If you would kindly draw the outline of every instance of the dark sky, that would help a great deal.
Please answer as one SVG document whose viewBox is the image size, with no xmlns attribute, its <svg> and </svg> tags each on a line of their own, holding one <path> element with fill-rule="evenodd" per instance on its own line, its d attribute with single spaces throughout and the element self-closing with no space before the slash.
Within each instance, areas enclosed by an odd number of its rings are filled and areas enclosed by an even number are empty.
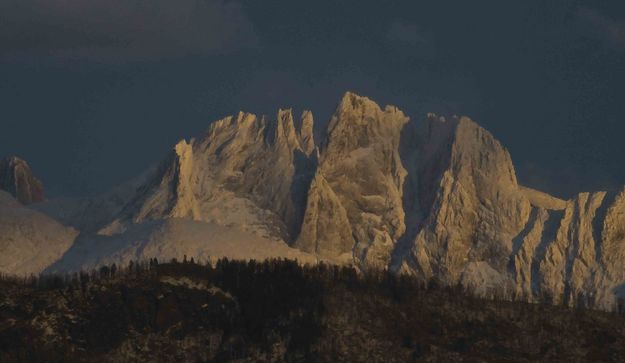
<svg viewBox="0 0 625 363">
<path fill-rule="evenodd" d="M 0 155 L 15 154 L 27 159 L 45 185 L 49 195 L 86 195 L 101 192 L 137 174 L 163 157 L 177 140 L 201 134 L 211 121 L 240 110 L 273 115 L 278 107 L 293 107 L 298 114 L 304 108 L 312 109 L 317 122 L 325 124 L 343 92 L 350 89 L 385 104 L 395 104 L 417 120 L 426 112 L 466 114 L 491 131 L 510 150 L 521 182 L 566 197 L 578 191 L 614 188 L 625 183 L 625 4 L 622 0 L 599 2 L 549 0 L 537 1 L 358 1 L 85 0 L 0 0 Z"/>
</svg>

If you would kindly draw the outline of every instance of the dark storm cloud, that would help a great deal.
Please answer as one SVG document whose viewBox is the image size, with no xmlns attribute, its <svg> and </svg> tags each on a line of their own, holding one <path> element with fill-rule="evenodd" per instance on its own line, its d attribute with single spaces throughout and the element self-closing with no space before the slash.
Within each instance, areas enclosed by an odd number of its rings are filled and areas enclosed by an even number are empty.
<svg viewBox="0 0 625 363">
<path fill-rule="evenodd" d="M 620 49 L 625 49 L 625 20 L 616 20 L 609 17 L 594 9 L 586 7 L 579 7 L 578 14 L 583 25 L 585 25 L 590 34 L 611 46 Z"/>
<path fill-rule="evenodd" d="M 106 61 L 111 60 L 168 58 L 184 55 L 224 53 L 234 50 L 258 45 L 258 39 L 251 23 L 239 2 L 219 0 L 2 0 L 0 4 L 0 55 L 11 56 L 36 52 L 67 58 L 89 58 Z"/>
</svg>

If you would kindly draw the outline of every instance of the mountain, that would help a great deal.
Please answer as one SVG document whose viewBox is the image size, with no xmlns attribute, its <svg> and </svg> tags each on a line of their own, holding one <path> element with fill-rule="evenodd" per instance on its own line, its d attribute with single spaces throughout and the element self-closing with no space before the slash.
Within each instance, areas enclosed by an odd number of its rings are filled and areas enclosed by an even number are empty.
<svg viewBox="0 0 625 363">
<path fill-rule="evenodd" d="M 283 257 L 308 262 L 317 262 L 315 256 L 291 247 L 286 243 L 298 233 L 304 211 L 306 193 L 315 170 L 316 158 L 312 127 L 312 113 L 304 112 L 297 130 L 290 110 L 279 110 L 275 120 L 243 112 L 212 123 L 204 137 L 179 142 L 156 170 L 146 173 L 135 182 L 106 195 L 91 200 L 59 203 L 52 208 L 37 207 L 58 217 L 62 217 L 67 224 L 86 227 L 89 233 L 80 237 L 67 254 L 45 271 L 50 272 L 91 268 L 106 263 L 127 263 L 132 260 L 156 257 L 162 259 L 181 258 L 185 255 L 192 256 L 201 261 L 222 257 L 246 259 L 265 259 L 271 257 Z M 76 205 L 72 213 L 62 213 L 70 203 Z M 98 218 L 84 218 L 93 213 L 98 213 Z"/>
<path fill-rule="evenodd" d="M 481 295 L 500 295 L 530 300 L 612 309 L 625 295 L 625 191 L 582 193 L 566 201 L 519 184 L 510 154 L 492 134 L 467 117 L 428 114 L 424 120 L 412 120 L 395 106 L 381 107 L 369 99 L 349 92 L 345 93 L 318 144 L 315 140 L 313 114 L 307 110 L 296 120 L 291 110 L 279 110 L 273 118 L 242 112 L 211 123 L 205 135 L 179 142 L 157 168 L 105 195 L 87 200 L 38 203 L 33 207 L 82 232 L 63 256 L 46 267 L 48 272 L 86 269 L 109 263 L 126 263 L 132 259 L 193 257 L 200 259 L 227 257 L 263 259 L 269 257 L 296 258 L 304 262 L 325 261 L 356 266 L 359 270 L 386 269 L 449 285 L 461 284 Z"/>
<path fill-rule="evenodd" d="M 79 232 L 71 227 L 66 227 L 42 213 L 29 209 L 22 205 L 10 195 L 0 190 L 0 272 L 18 274 L 37 274 L 51 264 L 60 259 L 63 254 L 71 247 Z"/>
<path fill-rule="evenodd" d="M 255 233 L 264 237 L 289 241 L 298 234 L 305 205 L 305 196 L 316 167 L 316 160 L 312 135 L 312 115 L 308 112 L 303 113 L 302 129 L 296 130 L 291 110 L 279 110 L 275 120 L 243 112 L 212 123 L 206 135 L 197 139 L 179 141 L 170 155 L 160 166 L 155 176 L 143 185 L 133 200 L 125 207 L 114 224 L 107 227 L 108 231 L 115 227 L 150 220 L 168 218 L 188 218 L 196 221 L 211 222 L 233 226 Z"/>
<path fill-rule="evenodd" d="M 17 157 L 13 156 L 0 160 L 0 190 L 4 190 L 12 195 L 21 203 L 25 205 L 44 201 L 43 185 L 33 174 L 27 162 Z"/>
</svg>

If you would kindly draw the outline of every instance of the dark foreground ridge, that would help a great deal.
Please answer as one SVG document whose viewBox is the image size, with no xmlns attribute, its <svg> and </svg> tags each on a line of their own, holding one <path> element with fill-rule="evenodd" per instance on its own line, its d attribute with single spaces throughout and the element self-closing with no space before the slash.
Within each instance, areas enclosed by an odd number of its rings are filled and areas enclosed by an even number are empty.
<svg viewBox="0 0 625 363">
<path fill-rule="evenodd" d="M 21 280 L 5 277 L 0 282 L 0 362 L 144 361 L 213 362 L 436 362 L 473 361 L 506 362 L 553 361 L 621 361 L 625 355 L 625 318 L 618 314 L 548 305 L 473 298 L 459 288 L 443 287 L 434 280 L 425 286 L 411 278 L 380 272 L 359 275 L 353 268 L 323 265 L 303 266 L 294 261 L 274 260 L 261 263 L 219 260 L 214 267 L 189 262 L 160 264 L 152 261 L 120 268 L 115 265 L 88 273 Z"/>
</svg>

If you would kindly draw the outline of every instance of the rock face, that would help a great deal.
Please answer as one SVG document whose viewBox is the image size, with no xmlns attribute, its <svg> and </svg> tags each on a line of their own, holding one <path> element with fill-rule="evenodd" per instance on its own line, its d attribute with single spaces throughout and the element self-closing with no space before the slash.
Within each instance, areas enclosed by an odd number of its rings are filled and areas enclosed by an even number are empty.
<svg viewBox="0 0 625 363">
<path fill-rule="evenodd" d="M 308 203 L 301 233 L 294 246 L 336 261 L 350 261 L 362 267 L 387 267 L 402 273 L 417 275 L 426 280 L 434 277 L 446 284 L 460 283 L 481 294 L 495 294 L 535 301 L 584 305 L 609 310 L 625 300 L 625 193 L 582 193 L 568 201 L 519 185 L 509 153 L 491 134 L 466 117 L 440 117 L 430 114 L 422 124 L 411 123 L 395 108 L 386 106 L 384 112 L 370 100 L 348 93 L 341 102 L 329 125 L 326 140 L 322 142 L 318 169 L 308 195 Z"/>
<path fill-rule="evenodd" d="M 23 160 L 17 157 L 8 157 L 0 161 L 0 190 L 4 190 L 11 194 L 21 203 L 25 205 L 44 201 L 43 185 L 33 174 L 28 164 Z"/>
<path fill-rule="evenodd" d="M 343 98 L 329 124 L 326 140 L 321 149 L 319 165 L 314 184 L 308 195 L 309 202 L 304 221 L 303 232 L 295 246 L 306 251 L 314 251 L 328 257 L 329 251 L 336 250 L 342 253 L 352 252 L 356 262 L 371 266 L 384 267 L 389 264 L 395 241 L 405 232 L 402 189 L 406 172 L 402 165 L 399 154 L 399 144 L 401 131 L 408 118 L 394 106 L 387 106 L 384 110 L 367 98 L 348 93 Z M 334 246 L 337 236 L 343 236 L 337 250 Z"/>
<path fill-rule="evenodd" d="M 406 209 L 419 209 L 413 222 L 420 226 L 408 253 L 401 254 L 399 265 L 391 266 L 399 271 L 417 275 L 426 279 L 434 277 L 447 284 L 460 283 L 482 294 L 497 294 L 507 297 L 515 296 L 530 301 L 544 301 L 574 305 L 578 304 L 611 310 L 625 296 L 623 260 L 612 256 L 623 256 L 625 239 L 624 193 L 610 194 L 605 192 L 581 193 L 569 201 L 564 201 L 535 190 L 518 185 L 509 154 L 492 135 L 465 117 L 446 119 L 430 115 L 425 127 L 418 131 L 419 143 L 416 147 L 416 203 L 412 206 L 404 204 Z"/>
<path fill-rule="evenodd" d="M 476 263 L 485 262 L 490 274 L 506 274 L 508 258 L 512 250 L 512 240 L 523 228 L 529 217 L 531 205 L 519 188 L 509 154 L 489 133 L 467 118 L 463 117 L 449 119 L 430 117 L 423 138 L 422 155 L 420 203 L 425 209 L 430 205 L 428 216 L 423 222 L 403 267 L 408 271 L 418 271 L 425 279 L 435 276 L 450 284 L 461 280 L 472 281 L 472 274 L 482 270 Z M 449 145 L 448 149 L 439 150 L 441 139 Z"/>
<path fill-rule="evenodd" d="M 425 120 L 411 120 L 395 106 L 381 107 L 369 99 L 347 92 L 341 100 L 319 145 L 315 144 L 312 112 L 305 111 L 296 123 L 290 110 L 281 110 L 272 118 L 242 112 L 212 123 L 204 136 L 178 143 L 157 170 L 115 192 L 72 208 L 66 203 L 45 203 L 37 208 L 81 230 L 81 238 L 47 271 L 60 271 L 137 258 L 180 258 L 181 253 L 203 257 L 214 255 L 242 258 L 290 257 L 306 261 L 324 260 L 355 265 L 362 269 L 383 268 L 449 284 L 463 284 L 477 293 L 608 309 L 625 302 L 625 191 L 582 193 L 566 201 L 518 184 L 509 152 L 489 133 L 467 117 L 440 117 L 429 113 Z M 8 185 L 23 191 L 24 202 L 34 201 L 38 184 L 25 166 L 11 166 L 3 175 L 13 176 Z"/>
<path fill-rule="evenodd" d="M 301 232 L 294 246 L 300 249 L 337 262 L 349 262 L 353 261 L 352 251 L 355 243 L 348 215 L 340 200 L 322 174 L 316 174 L 309 190 L 306 211 Z"/>
</svg>

